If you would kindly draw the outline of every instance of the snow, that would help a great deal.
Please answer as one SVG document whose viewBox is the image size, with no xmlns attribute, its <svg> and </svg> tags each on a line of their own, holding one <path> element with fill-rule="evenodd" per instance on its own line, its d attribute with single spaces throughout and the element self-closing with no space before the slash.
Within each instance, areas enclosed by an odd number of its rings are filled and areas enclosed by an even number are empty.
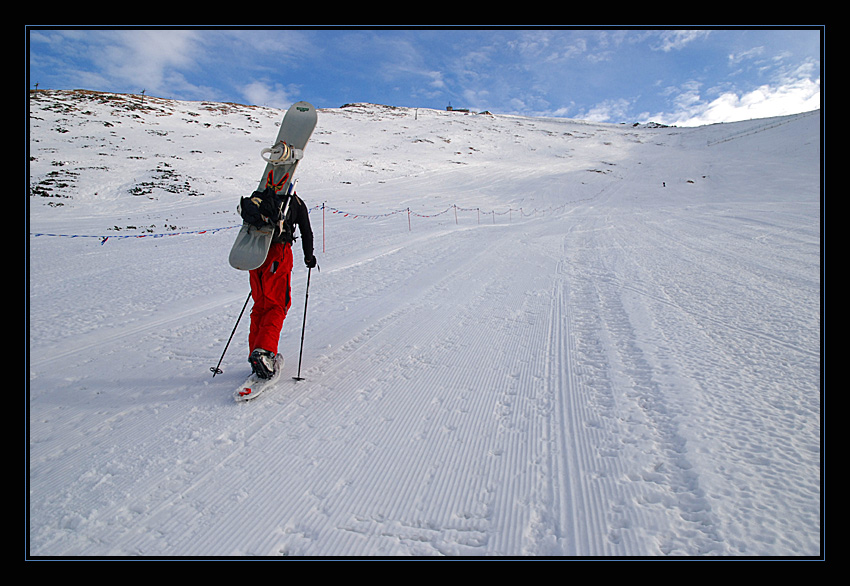
<svg viewBox="0 0 850 586">
<path fill-rule="evenodd" d="M 236 404 L 230 395 L 247 377 L 248 305 L 217 376 L 211 376 L 248 294 L 248 275 L 230 268 L 226 259 L 239 225 L 236 201 L 257 187 L 263 164 L 258 153 L 275 136 L 282 110 L 82 92 L 30 93 L 28 231 L 28 556 L 187 556 L 820 556 L 822 552 L 822 470 L 820 113 L 692 128 L 598 124 L 579 121 L 359 105 L 319 111 L 319 124 L 298 171 L 298 192 L 310 207 L 320 268 L 311 274 L 301 381 L 291 380 L 297 369 L 307 273 L 297 244 L 292 307 L 280 339 L 288 370 L 276 388 L 251 403 Z"/>
</svg>

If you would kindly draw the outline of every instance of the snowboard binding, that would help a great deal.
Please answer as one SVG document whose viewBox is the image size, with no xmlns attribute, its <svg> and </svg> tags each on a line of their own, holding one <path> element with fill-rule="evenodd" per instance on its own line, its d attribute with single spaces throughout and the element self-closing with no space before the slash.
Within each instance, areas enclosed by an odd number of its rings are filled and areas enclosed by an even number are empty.
<svg viewBox="0 0 850 586">
<path fill-rule="evenodd" d="M 251 354 L 249 360 L 254 375 L 261 379 L 267 380 L 273 378 L 276 373 L 277 363 L 280 358 L 271 352 L 261 349 L 255 349 Z"/>
<path fill-rule="evenodd" d="M 283 142 L 279 142 L 271 147 L 262 149 L 261 156 L 266 162 L 274 166 L 280 165 L 291 164 L 303 158 L 303 150 L 294 148 Z"/>
</svg>

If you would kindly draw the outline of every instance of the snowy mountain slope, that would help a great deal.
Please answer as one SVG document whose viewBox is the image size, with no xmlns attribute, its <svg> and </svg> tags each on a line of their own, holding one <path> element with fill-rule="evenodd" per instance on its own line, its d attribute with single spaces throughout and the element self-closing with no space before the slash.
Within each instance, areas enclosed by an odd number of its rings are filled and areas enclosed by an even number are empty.
<svg viewBox="0 0 850 586">
<path fill-rule="evenodd" d="M 283 112 L 264 108 L 80 92 L 36 92 L 30 100 L 30 178 L 28 242 L 29 553 L 38 556 L 148 556 L 663 555 L 816 556 L 821 552 L 820 287 L 819 113 L 693 129 L 639 127 L 360 105 L 323 111 L 299 172 L 299 193 L 310 207 L 321 271 L 312 272 L 302 383 L 284 377 L 277 390 L 251 404 L 234 405 L 229 393 L 247 377 L 247 311 L 216 378 L 210 376 L 248 292 L 247 275 L 228 267 L 226 257 L 235 234 L 237 199 L 255 188 L 262 166 L 258 153 L 274 135 Z M 292 375 L 297 367 L 306 270 L 296 261 L 292 306 L 280 343 Z"/>
</svg>

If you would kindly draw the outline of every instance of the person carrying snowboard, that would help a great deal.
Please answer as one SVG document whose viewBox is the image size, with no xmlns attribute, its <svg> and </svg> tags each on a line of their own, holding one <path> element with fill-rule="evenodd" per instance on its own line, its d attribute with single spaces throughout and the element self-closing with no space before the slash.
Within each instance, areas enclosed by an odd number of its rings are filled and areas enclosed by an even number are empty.
<svg viewBox="0 0 850 586">
<path fill-rule="evenodd" d="M 256 191 L 248 198 L 241 198 L 240 212 L 244 220 L 258 227 L 268 224 L 274 225 L 274 235 L 265 261 L 259 268 L 249 271 L 249 276 L 253 306 L 250 316 L 249 347 L 249 361 L 253 371 L 259 378 L 271 378 L 275 372 L 275 358 L 278 353 L 278 343 L 284 320 L 291 305 L 291 273 L 293 266 L 292 244 L 295 240 L 294 227 L 298 227 L 306 267 L 313 268 L 317 264 L 313 248 L 313 236 L 307 206 L 295 193 L 288 195 L 280 195 L 271 186 L 262 191 Z"/>
</svg>

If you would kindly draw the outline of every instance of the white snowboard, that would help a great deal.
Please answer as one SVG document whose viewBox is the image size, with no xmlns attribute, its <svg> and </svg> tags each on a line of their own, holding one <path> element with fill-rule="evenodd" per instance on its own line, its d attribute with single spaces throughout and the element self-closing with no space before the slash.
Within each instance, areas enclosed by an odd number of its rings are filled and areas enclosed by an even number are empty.
<svg viewBox="0 0 850 586">
<path fill-rule="evenodd" d="M 302 101 L 294 104 L 288 109 L 284 117 L 274 146 L 269 149 L 263 149 L 261 156 L 267 162 L 265 171 L 256 190 L 263 191 L 271 185 L 278 193 L 287 193 L 292 182 L 294 173 L 317 122 L 317 112 L 311 104 Z M 229 264 L 237 269 L 249 271 L 260 267 L 266 259 L 275 229 L 271 225 L 258 228 L 244 221 L 229 254 Z M 280 152 L 275 148 L 283 143 L 287 144 L 295 153 L 284 162 L 271 161 L 266 155 L 272 152 Z"/>
</svg>

